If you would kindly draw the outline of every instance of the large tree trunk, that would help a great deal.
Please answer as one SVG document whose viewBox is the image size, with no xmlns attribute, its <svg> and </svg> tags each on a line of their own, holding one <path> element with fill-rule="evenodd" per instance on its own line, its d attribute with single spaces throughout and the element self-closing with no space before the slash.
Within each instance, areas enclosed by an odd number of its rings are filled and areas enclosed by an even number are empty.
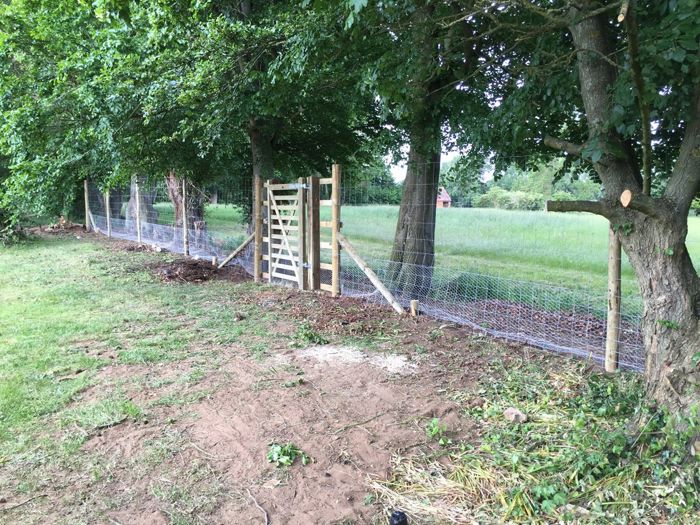
<svg viewBox="0 0 700 525">
<path fill-rule="evenodd" d="M 435 224 L 441 153 L 441 128 L 442 120 L 438 98 L 444 79 L 435 72 L 439 54 L 434 31 L 424 31 L 434 13 L 434 5 L 429 3 L 415 10 L 411 16 L 414 25 L 413 42 L 420 51 L 416 61 L 411 119 L 408 127 L 409 139 L 409 157 L 388 275 L 390 286 L 406 299 L 420 298 L 428 295 L 432 281 L 435 251 Z"/>
<path fill-rule="evenodd" d="M 274 133 L 269 122 L 262 119 L 251 119 L 249 126 L 249 135 L 251 146 L 253 177 L 253 181 L 251 203 L 255 200 L 255 189 L 258 181 L 266 182 L 274 177 L 274 152 L 272 144 Z M 254 229 L 253 210 L 252 206 L 247 210 L 248 222 L 248 234 L 252 233 Z M 263 215 L 266 215 L 266 209 L 263 209 Z M 267 253 L 265 247 L 263 253 Z"/>
<path fill-rule="evenodd" d="M 440 140 L 426 135 L 435 131 L 422 129 L 412 133 L 407 171 L 391 257 L 389 280 L 393 289 L 408 299 L 426 297 L 431 286 L 435 252 L 435 225 L 441 151 Z"/>
<path fill-rule="evenodd" d="M 691 112 L 685 120 L 685 134 L 671 178 L 662 198 L 644 196 L 636 164 L 629 149 L 621 148 L 622 140 L 607 124 L 612 107 L 611 88 L 616 79 L 617 70 L 605 57 L 610 55 L 614 41 L 610 34 L 606 15 L 583 16 L 581 11 L 573 8 L 572 16 L 575 21 L 570 28 L 578 55 L 580 86 L 591 139 L 603 139 L 610 147 L 601 160 L 594 165 L 605 187 L 606 197 L 602 202 L 567 204 L 563 208 L 591 211 L 608 217 L 616 229 L 636 275 L 644 303 L 642 330 L 646 351 L 646 387 L 648 399 L 680 415 L 689 415 L 692 407 L 700 405 L 700 325 L 700 280 L 686 249 L 687 218 L 691 201 L 700 188 L 700 84 L 696 85 Z M 624 189 L 632 191 L 632 201 L 621 205 L 619 198 Z"/>
<path fill-rule="evenodd" d="M 691 407 L 699 403 L 700 371 L 693 359 L 700 355 L 700 281 L 686 248 L 687 219 L 670 213 L 667 217 L 657 220 L 635 212 L 630 235 L 621 235 L 622 244 L 636 273 L 645 307 L 642 323 L 642 332 L 646 350 L 646 386 L 648 398 L 676 413 L 689 414 Z"/>
</svg>

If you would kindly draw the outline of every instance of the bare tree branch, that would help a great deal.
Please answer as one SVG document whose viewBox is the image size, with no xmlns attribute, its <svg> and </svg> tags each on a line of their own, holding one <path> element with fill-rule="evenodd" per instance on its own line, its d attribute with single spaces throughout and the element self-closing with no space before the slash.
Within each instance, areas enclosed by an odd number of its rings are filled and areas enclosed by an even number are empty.
<svg viewBox="0 0 700 525">
<path fill-rule="evenodd" d="M 556 150 L 565 152 L 568 154 L 576 156 L 581 156 L 582 151 L 584 147 L 583 145 L 575 144 L 555 137 L 549 136 L 545 136 L 544 143 L 546 146 Z"/>
<path fill-rule="evenodd" d="M 585 212 L 603 216 L 607 218 L 611 218 L 613 214 L 613 207 L 602 201 L 580 201 L 547 201 L 546 206 L 546 210 L 552 212 Z"/>
</svg>

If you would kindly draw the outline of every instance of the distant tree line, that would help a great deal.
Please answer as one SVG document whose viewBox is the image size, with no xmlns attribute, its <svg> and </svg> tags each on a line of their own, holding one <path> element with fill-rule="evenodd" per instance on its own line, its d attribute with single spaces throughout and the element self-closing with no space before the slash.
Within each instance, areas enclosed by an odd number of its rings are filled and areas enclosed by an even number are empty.
<svg viewBox="0 0 700 525">
<path fill-rule="evenodd" d="M 560 159 L 539 163 L 531 169 L 524 169 L 512 163 L 502 174 L 495 173 L 491 163 L 475 170 L 463 165 L 460 158 L 456 158 L 442 165 L 441 174 L 441 182 L 450 195 L 453 207 L 474 207 L 525 210 L 543 210 L 547 200 L 564 201 L 587 200 L 599 199 L 602 194 L 602 186 L 584 171 L 564 170 Z"/>
</svg>

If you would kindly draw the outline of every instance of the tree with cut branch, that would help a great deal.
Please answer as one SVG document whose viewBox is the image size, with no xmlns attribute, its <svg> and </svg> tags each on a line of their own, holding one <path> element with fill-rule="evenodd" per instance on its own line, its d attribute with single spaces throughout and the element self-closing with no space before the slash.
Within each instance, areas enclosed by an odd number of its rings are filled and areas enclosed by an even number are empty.
<svg viewBox="0 0 700 525">
<path fill-rule="evenodd" d="M 700 280 L 686 248 L 687 220 L 692 201 L 700 191 L 700 13 L 695 0 L 681 0 L 673 5 L 629 1 L 609 5 L 587 0 L 582 2 L 562 2 L 555 9 L 548 3 L 513 2 L 489 11 L 504 26 L 515 17 L 521 21 L 522 34 L 515 39 L 518 62 L 494 75 L 493 89 L 503 100 L 494 111 L 487 131 L 473 137 L 507 153 L 523 153 L 523 149 L 503 138 L 505 117 L 510 118 L 510 125 L 521 128 L 531 154 L 546 156 L 550 150 L 564 153 L 569 160 L 591 169 L 604 185 L 604 197 L 598 201 L 549 202 L 548 210 L 559 212 L 587 212 L 607 217 L 621 242 L 635 272 L 644 304 L 642 331 L 646 352 L 646 387 L 648 398 L 677 416 L 679 425 L 697 413 L 700 401 Z M 665 171 L 663 161 L 671 161 L 672 169 Z"/>
</svg>

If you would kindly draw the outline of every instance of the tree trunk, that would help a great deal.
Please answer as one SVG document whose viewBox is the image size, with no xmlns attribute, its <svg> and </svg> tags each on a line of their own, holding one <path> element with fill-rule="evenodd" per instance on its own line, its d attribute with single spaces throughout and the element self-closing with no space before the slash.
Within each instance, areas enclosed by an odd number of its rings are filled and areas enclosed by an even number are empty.
<svg viewBox="0 0 700 525">
<path fill-rule="evenodd" d="M 423 122 L 417 126 L 411 134 L 409 157 L 406 176 L 396 229 L 389 273 L 389 280 L 394 291 L 408 299 L 425 297 L 430 289 L 434 265 L 436 204 L 438 190 L 441 150 L 441 144 L 439 131 L 439 122 L 427 123 Z"/>
<path fill-rule="evenodd" d="M 646 388 L 648 399 L 676 414 L 690 415 L 692 407 L 700 406 L 700 280 L 686 249 L 687 219 L 690 203 L 700 189 L 700 107 L 700 82 L 696 86 L 690 113 L 685 119 L 685 133 L 676 164 L 663 197 L 653 198 L 643 194 L 640 177 L 633 157 L 628 150 L 620 149 L 621 139 L 607 123 L 612 110 L 611 89 L 617 75 L 615 67 L 605 59 L 614 47 L 606 15 L 587 16 L 577 9 L 572 9 L 573 24 L 570 28 L 578 56 L 580 87 L 591 139 L 602 139 L 611 146 L 594 166 L 604 184 L 606 197 L 596 212 L 607 216 L 619 233 L 622 245 L 636 274 L 644 305 L 642 331 L 646 352 Z M 624 189 L 632 191 L 632 200 L 623 207 L 618 200 Z"/>
<path fill-rule="evenodd" d="M 644 313 L 642 321 L 642 333 L 646 350 L 646 389 L 648 398 L 676 413 L 688 415 L 692 407 L 700 403 L 700 370 L 696 361 L 700 355 L 700 281 L 686 248 L 687 219 L 670 213 L 662 219 L 655 219 L 632 211 L 635 215 L 629 235 L 621 235 L 621 241 L 637 277 L 644 304 Z"/>
<path fill-rule="evenodd" d="M 190 245 L 191 251 L 205 248 L 208 243 L 206 224 L 204 217 L 205 205 L 207 200 L 205 195 L 200 191 L 195 188 L 191 188 L 187 193 L 187 214 L 188 228 L 192 233 L 190 236 Z M 181 251 L 183 246 L 183 216 L 182 179 L 177 176 L 174 170 L 170 170 L 166 176 L 165 179 L 169 197 L 173 205 L 174 217 L 174 233 L 172 243 L 172 250 Z"/>
<path fill-rule="evenodd" d="M 251 119 L 249 126 L 249 136 L 251 145 L 253 176 L 252 195 L 251 202 L 254 202 L 256 184 L 259 179 L 263 182 L 274 178 L 274 153 L 272 142 L 274 134 L 269 123 L 261 119 Z M 254 224 L 252 218 L 253 211 L 251 207 L 247 212 L 249 228 L 247 232 L 252 233 Z"/>
</svg>

